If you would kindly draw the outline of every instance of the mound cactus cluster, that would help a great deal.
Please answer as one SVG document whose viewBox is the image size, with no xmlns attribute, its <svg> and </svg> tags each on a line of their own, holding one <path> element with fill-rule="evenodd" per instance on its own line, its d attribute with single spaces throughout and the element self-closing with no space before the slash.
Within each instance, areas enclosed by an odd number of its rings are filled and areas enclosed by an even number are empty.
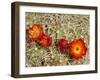
<svg viewBox="0 0 100 80">
<path fill-rule="evenodd" d="M 26 34 L 26 46 L 25 51 L 26 49 L 25 66 L 27 67 L 31 67 L 48 66 L 59 66 L 76 65 L 85 65 L 90 63 L 90 55 L 89 51 L 90 39 L 89 22 L 89 18 L 90 19 L 88 15 L 69 14 L 65 14 L 45 13 L 40 13 L 26 12 L 25 15 Z"/>
<path fill-rule="evenodd" d="M 78 59 L 82 58 L 82 55 L 83 57 L 86 53 L 87 49 L 86 45 L 82 39 L 80 38 L 81 39 L 76 39 L 70 42 L 69 43 L 68 45 L 68 41 L 65 39 L 59 39 L 58 44 L 58 46 L 62 54 L 65 53 L 63 54 L 69 54 L 76 59 Z M 51 37 L 47 34 L 43 33 L 46 31 L 43 31 L 43 28 L 41 24 L 37 23 L 35 24 L 33 24 L 31 28 L 28 30 L 29 36 L 32 40 L 37 42 L 39 44 L 44 47 L 48 47 L 51 46 L 52 42 L 52 37 Z M 69 53 L 68 53 L 67 48 L 69 48 Z"/>
</svg>

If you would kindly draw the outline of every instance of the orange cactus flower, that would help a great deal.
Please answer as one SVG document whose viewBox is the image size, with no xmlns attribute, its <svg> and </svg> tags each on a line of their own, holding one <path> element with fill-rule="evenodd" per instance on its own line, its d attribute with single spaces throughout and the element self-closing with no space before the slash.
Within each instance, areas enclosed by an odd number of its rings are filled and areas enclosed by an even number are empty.
<svg viewBox="0 0 100 80">
<path fill-rule="evenodd" d="M 37 39 L 38 41 L 39 36 L 43 34 L 43 29 L 41 25 L 37 23 L 35 24 L 31 25 L 33 26 L 28 30 L 29 37 L 33 39 L 32 40 L 36 41 Z"/>
<path fill-rule="evenodd" d="M 70 55 L 76 59 L 79 59 L 83 57 L 81 56 L 84 56 L 86 54 L 87 50 L 87 48 L 83 40 L 82 39 L 78 39 L 76 40 L 72 40 L 74 41 L 70 42 Z"/>
<path fill-rule="evenodd" d="M 39 44 L 40 44 L 45 47 L 50 46 L 52 43 L 52 37 L 50 37 L 50 36 L 46 34 L 42 34 L 39 38 L 40 42 L 39 40 Z"/>
</svg>

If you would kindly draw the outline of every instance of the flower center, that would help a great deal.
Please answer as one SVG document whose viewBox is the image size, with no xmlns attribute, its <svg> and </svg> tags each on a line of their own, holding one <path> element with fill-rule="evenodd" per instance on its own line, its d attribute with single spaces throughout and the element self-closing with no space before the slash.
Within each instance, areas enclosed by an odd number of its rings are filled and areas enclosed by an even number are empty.
<svg viewBox="0 0 100 80">
<path fill-rule="evenodd" d="M 34 30 L 33 28 L 34 32 L 34 33 L 38 34 L 40 31 L 38 27 L 36 25 Z"/>
<path fill-rule="evenodd" d="M 80 54 L 81 48 L 81 47 L 77 45 L 78 46 L 75 46 L 74 50 L 76 54 Z"/>
<path fill-rule="evenodd" d="M 79 48 L 79 47 L 77 47 L 76 49 L 78 52 Z"/>
</svg>

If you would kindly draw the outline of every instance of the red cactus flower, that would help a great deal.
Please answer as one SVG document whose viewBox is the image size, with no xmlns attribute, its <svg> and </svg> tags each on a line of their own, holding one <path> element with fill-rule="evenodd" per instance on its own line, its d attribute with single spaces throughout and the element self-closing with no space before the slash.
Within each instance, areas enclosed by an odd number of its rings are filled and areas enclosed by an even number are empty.
<svg viewBox="0 0 100 80">
<path fill-rule="evenodd" d="M 28 30 L 29 37 L 33 39 L 34 41 L 38 40 L 39 37 L 42 33 L 43 35 L 43 29 L 41 25 L 37 23 L 35 24 L 31 25 L 33 26 Z"/>
<path fill-rule="evenodd" d="M 60 50 L 62 53 L 66 53 L 67 51 L 67 40 L 65 39 L 60 39 L 58 45 L 59 43 Z"/>
<path fill-rule="evenodd" d="M 66 47 L 60 47 L 61 54 L 62 53 L 66 53 L 67 51 Z"/>
<path fill-rule="evenodd" d="M 75 59 L 79 59 L 83 57 L 81 56 L 84 56 L 86 54 L 87 48 L 83 40 L 82 39 L 78 39 L 76 40 L 72 40 L 74 41 L 70 42 L 70 55 L 74 57 Z"/>
<path fill-rule="evenodd" d="M 62 47 L 67 47 L 67 40 L 65 39 L 60 39 L 59 42 L 59 46 Z"/>
<path fill-rule="evenodd" d="M 46 34 L 42 34 L 39 38 L 39 44 L 40 44 L 45 47 L 50 46 L 52 43 L 52 37 L 50 37 L 50 36 Z"/>
</svg>

